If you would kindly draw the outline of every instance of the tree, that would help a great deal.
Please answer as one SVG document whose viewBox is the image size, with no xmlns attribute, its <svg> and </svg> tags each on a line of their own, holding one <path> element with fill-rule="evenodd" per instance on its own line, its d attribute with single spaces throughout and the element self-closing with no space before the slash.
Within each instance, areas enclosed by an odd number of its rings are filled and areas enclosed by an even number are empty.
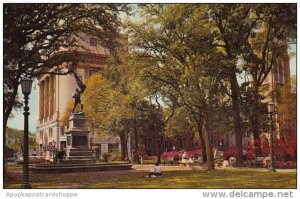
<svg viewBox="0 0 300 199">
<path fill-rule="evenodd" d="M 196 130 L 196 124 L 192 121 L 194 121 L 191 117 L 191 115 L 185 108 L 181 107 L 175 109 L 173 115 L 169 120 L 166 125 L 164 131 L 166 137 L 172 137 L 183 136 L 187 137 L 192 141 L 190 147 L 193 148 L 194 139 L 196 136 L 197 131 Z M 166 108 L 164 111 L 166 116 L 170 115 L 169 111 L 174 111 Z"/>
<path fill-rule="evenodd" d="M 273 4 L 269 6 L 262 4 L 258 4 L 257 6 L 253 6 L 252 11 L 252 18 L 256 20 L 257 26 L 252 32 L 252 36 L 246 41 L 247 50 L 244 52 L 243 57 L 247 63 L 245 67 L 250 73 L 252 78 L 252 101 L 253 99 L 251 120 L 253 135 L 255 140 L 257 152 L 260 153 L 260 138 L 261 128 L 259 120 L 259 116 L 261 113 L 259 109 L 261 88 L 269 73 L 276 68 L 283 67 L 281 62 L 285 63 L 289 61 L 287 49 L 289 41 L 293 41 L 295 37 L 296 27 L 296 5 L 292 4 Z M 270 96 L 274 95 L 272 92 Z"/>
<path fill-rule="evenodd" d="M 135 65 L 143 66 L 142 72 L 147 85 L 151 85 L 155 87 L 157 92 L 161 97 L 165 104 L 172 109 L 178 107 L 185 108 L 192 118 L 196 125 L 200 138 L 203 138 L 206 148 L 208 168 L 212 170 L 214 166 L 212 153 L 211 136 L 213 124 L 208 118 L 214 115 L 209 110 L 211 106 L 219 105 L 224 97 L 224 92 L 222 82 L 218 76 L 218 71 L 215 66 L 219 61 L 221 54 L 213 48 L 213 38 L 210 32 L 210 26 L 208 25 L 207 5 L 200 5 L 191 4 L 189 5 L 152 5 L 146 6 L 144 10 L 146 22 L 136 25 L 134 24 L 130 25 L 133 42 L 131 52 L 136 56 Z M 202 25 L 200 29 L 199 24 Z"/>
<path fill-rule="evenodd" d="M 230 96 L 232 100 L 232 106 L 234 126 L 234 130 L 236 146 L 236 154 L 237 166 L 242 166 L 242 137 L 243 135 L 241 129 L 240 101 L 240 88 L 237 79 L 237 74 L 240 74 L 242 71 L 238 68 L 236 64 L 240 55 L 244 52 L 245 47 L 244 40 L 249 38 L 251 34 L 252 29 L 256 26 L 256 20 L 247 21 L 251 8 L 251 4 L 212 4 L 209 12 L 210 20 L 215 27 L 212 31 L 215 37 L 215 47 L 220 49 L 223 52 L 226 65 L 223 69 L 223 75 L 229 80 L 230 84 Z"/>
<path fill-rule="evenodd" d="M 297 110 L 296 112 L 297 102 L 296 93 L 292 92 L 291 88 L 296 86 L 296 79 L 292 78 L 291 77 L 291 81 L 286 83 L 285 85 L 281 87 L 277 87 L 275 91 L 276 95 L 277 103 L 277 110 L 279 125 L 282 126 L 286 125 L 292 127 L 292 131 L 290 132 L 281 132 L 284 137 L 287 138 L 294 138 L 296 134 L 295 129 L 296 131 L 295 125 L 296 127 L 297 115 Z"/>
<path fill-rule="evenodd" d="M 217 28 L 215 32 L 216 38 L 216 45 L 224 50 L 228 59 L 232 61 L 231 67 L 229 68 L 232 96 L 233 107 L 235 119 L 235 128 L 237 151 L 237 162 L 240 163 L 241 159 L 241 133 L 238 132 L 241 127 L 239 104 L 240 100 L 240 89 L 236 80 L 236 74 L 246 71 L 251 74 L 252 80 L 252 113 L 251 120 L 252 132 L 257 145 L 256 149 L 260 149 L 260 142 L 259 136 L 260 132 L 259 119 L 260 112 L 259 105 L 260 98 L 259 96 L 260 88 L 265 79 L 273 67 L 275 61 L 280 57 L 285 56 L 287 43 L 285 41 L 295 37 L 295 19 L 296 6 L 292 4 L 273 4 L 269 5 L 263 4 L 216 4 L 211 6 L 210 10 L 211 20 Z M 235 63 L 241 58 L 245 61 L 243 68 L 239 68 Z"/>
<path fill-rule="evenodd" d="M 90 77 L 86 82 L 87 88 L 83 96 L 83 100 L 85 101 L 85 110 L 86 116 L 88 120 L 89 126 L 92 129 L 105 132 L 117 133 L 120 137 L 121 143 L 121 159 L 125 159 L 125 148 L 126 144 L 125 139 L 126 122 L 129 114 L 127 113 L 126 108 L 124 111 L 122 104 L 126 102 L 126 99 L 119 93 L 112 89 L 112 83 L 108 80 L 104 78 L 101 74 L 97 73 Z"/>
<path fill-rule="evenodd" d="M 16 152 L 23 152 L 23 130 L 20 130 L 7 127 L 7 139 L 6 146 L 7 146 L 12 149 Z M 29 143 L 29 148 L 34 148 L 36 147 L 36 143 L 35 136 L 34 134 L 29 133 L 29 140 L 28 145 Z"/>
<path fill-rule="evenodd" d="M 18 88 L 21 76 L 27 76 L 33 78 L 46 73 L 61 75 L 68 74 L 64 71 L 61 71 L 59 67 L 62 63 L 76 60 L 76 55 L 68 52 L 56 53 L 63 49 L 69 49 L 73 50 L 79 47 L 71 36 L 82 31 L 97 34 L 103 45 L 113 51 L 117 42 L 116 37 L 119 31 L 120 21 L 117 15 L 118 12 L 123 11 L 127 12 L 127 6 L 118 4 L 4 4 L 3 10 L 4 14 L 3 27 L 3 46 L 4 52 L 3 56 L 4 72 L 4 106 L 3 110 L 4 120 L 4 144 L 6 137 L 6 132 L 7 121 L 11 114 L 13 108 L 19 108 L 21 104 L 18 97 Z"/>
</svg>

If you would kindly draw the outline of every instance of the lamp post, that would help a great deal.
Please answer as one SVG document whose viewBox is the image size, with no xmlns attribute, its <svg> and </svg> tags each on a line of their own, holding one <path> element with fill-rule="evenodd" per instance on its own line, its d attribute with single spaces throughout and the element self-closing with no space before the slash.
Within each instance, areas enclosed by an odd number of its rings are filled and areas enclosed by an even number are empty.
<svg viewBox="0 0 300 199">
<path fill-rule="evenodd" d="M 273 145 L 273 117 L 272 119 L 274 112 L 275 108 L 275 104 L 273 102 L 269 102 L 267 106 L 268 108 L 269 117 L 270 123 L 270 128 L 269 126 L 270 130 L 269 129 L 270 133 L 270 163 L 269 170 L 274 172 L 276 171 L 274 166 L 274 162 Z"/>
<path fill-rule="evenodd" d="M 28 150 L 29 152 L 28 145 L 28 123 L 29 109 L 28 104 L 29 94 L 31 93 L 32 81 L 32 80 L 27 77 L 25 77 L 21 79 L 21 84 L 22 92 L 24 95 L 24 100 L 25 98 L 24 104 L 25 102 L 24 113 L 24 136 L 23 145 L 24 143 L 23 150 L 23 176 L 22 181 L 21 188 L 26 189 L 31 188 L 31 186 L 29 183 L 29 155 Z"/>
</svg>

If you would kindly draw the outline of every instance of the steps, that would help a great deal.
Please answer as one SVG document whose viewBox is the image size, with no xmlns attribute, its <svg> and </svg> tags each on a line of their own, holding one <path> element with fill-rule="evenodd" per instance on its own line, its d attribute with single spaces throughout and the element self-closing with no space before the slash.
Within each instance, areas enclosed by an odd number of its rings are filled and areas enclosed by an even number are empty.
<svg viewBox="0 0 300 199">
<path fill-rule="evenodd" d="M 94 155 L 92 150 L 87 147 L 78 147 L 76 148 L 71 148 L 69 152 L 69 155 L 65 161 L 71 163 L 82 163 L 95 162 L 96 160 L 95 156 Z"/>
<path fill-rule="evenodd" d="M 77 157 L 82 156 L 86 156 L 88 157 L 93 156 L 93 151 L 91 149 L 85 148 L 87 149 L 81 149 L 78 148 L 74 149 L 70 149 L 69 155 L 70 157 L 74 157 L 79 156 Z"/>
</svg>

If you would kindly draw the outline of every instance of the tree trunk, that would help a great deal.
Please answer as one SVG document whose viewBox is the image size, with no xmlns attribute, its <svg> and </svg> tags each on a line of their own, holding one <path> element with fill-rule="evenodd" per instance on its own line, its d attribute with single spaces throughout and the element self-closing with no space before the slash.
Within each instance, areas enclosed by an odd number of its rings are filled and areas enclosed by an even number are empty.
<svg viewBox="0 0 300 199">
<path fill-rule="evenodd" d="M 259 156 L 261 155 L 261 144 L 259 128 L 259 92 L 257 78 L 254 74 L 253 76 L 253 106 L 251 122 L 252 129 L 254 140 L 255 150 L 255 154 Z"/>
<path fill-rule="evenodd" d="M 202 149 L 203 161 L 206 162 L 207 162 L 207 154 L 205 138 L 204 139 L 202 127 L 199 129 L 198 127 L 198 132 L 199 136 Z"/>
<path fill-rule="evenodd" d="M 6 130 L 7 120 L 4 120 L 3 135 L 3 156 L 4 154 L 3 163 L 3 178 L 5 182 L 7 180 L 7 176 L 6 161 L 6 156 L 7 152 L 6 145 Z"/>
<path fill-rule="evenodd" d="M 205 141 L 203 134 L 203 120 L 201 119 L 198 120 L 196 115 L 197 114 L 193 113 L 194 119 L 196 123 L 199 136 L 202 149 L 202 154 L 204 163 L 205 162 L 207 162 L 206 144 Z"/>
<path fill-rule="evenodd" d="M 161 161 L 161 150 L 162 146 L 161 148 L 162 142 L 161 138 L 158 138 L 157 141 L 157 163 L 159 163 L 160 165 Z"/>
<path fill-rule="evenodd" d="M 234 130 L 236 146 L 236 165 L 237 167 L 241 167 L 243 163 L 243 158 L 242 139 L 242 135 L 240 121 L 240 110 L 239 106 L 240 102 L 239 93 L 239 86 L 237 81 L 235 72 L 233 72 L 230 77 L 230 81 L 232 94 L 232 106 L 233 112 L 234 126 Z"/>
<path fill-rule="evenodd" d="M 206 146 L 207 162 L 207 169 L 210 170 L 214 170 L 215 165 L 214 164 L 214 160 L 212 148 L 212 141 L 211 136 L 212 138 L 212 132 L 208 122 L 205 122 L 205 126 L 204 124 L 206 130 L 204 131 L 204 135 Z"/>
<path fill-rule="evenodd" d="M 137 125 L 136 118 L 134 118 L 134 154 L 133 161 L 137 163 L 140 163 L 138 153 L 138 134 Z"/>
<path fill-rule="evenodd" d="M 121 148 L 121 160 L 124 160 L 125 159 L 126 149 L 125 151 L 126 145 L 126 138 L 125 133 L 121 132 L 119 133 Z"/>
</svg>

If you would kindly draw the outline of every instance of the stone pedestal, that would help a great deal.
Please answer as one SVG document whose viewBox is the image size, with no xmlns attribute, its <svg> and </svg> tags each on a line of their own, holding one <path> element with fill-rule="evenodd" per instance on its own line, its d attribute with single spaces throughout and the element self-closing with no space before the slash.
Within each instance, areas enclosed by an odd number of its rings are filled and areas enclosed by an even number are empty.
<svg viewBox="0 0 300 199">
<path fill-rule="evenodd" d="M 95 158 L 93 155 L 93 151 L 90 149 L 88 141 L 89 141 L 89 131 L 86 127 L 86 119 L 83 113 L 81 114 L 75 114 L 77 113 L 70 115 L 69 122 L 69 128 L 65 131 L 67 139 L 66 154 L 66 161 L 70 160 L 69 162 L 83 161 L 90 162 L 91 160 L 95 160 Z"/>
</svg>

